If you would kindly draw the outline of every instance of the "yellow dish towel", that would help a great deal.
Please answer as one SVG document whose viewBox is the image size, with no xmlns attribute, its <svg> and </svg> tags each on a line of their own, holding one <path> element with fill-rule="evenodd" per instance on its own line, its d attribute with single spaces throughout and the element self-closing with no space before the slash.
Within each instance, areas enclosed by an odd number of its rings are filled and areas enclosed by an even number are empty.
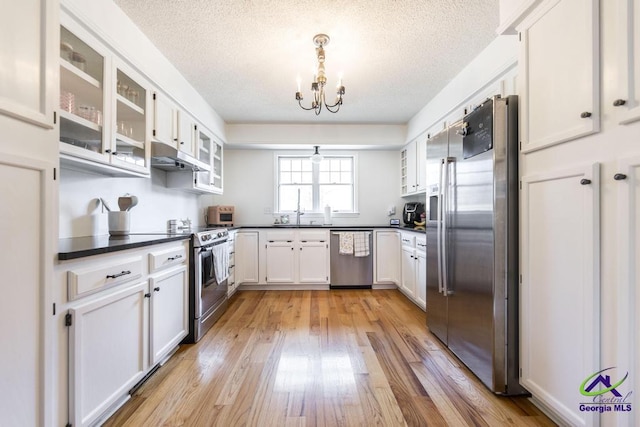
<svg viewBox="0 0 640 427">
<path fill-rule="evenodd" d="M 350 232 L 339 232 L 339 254 L 346 255 L 350 255 L 354 253 L 353 244 L 354 237 L 354 233 Z"/>
</svg>

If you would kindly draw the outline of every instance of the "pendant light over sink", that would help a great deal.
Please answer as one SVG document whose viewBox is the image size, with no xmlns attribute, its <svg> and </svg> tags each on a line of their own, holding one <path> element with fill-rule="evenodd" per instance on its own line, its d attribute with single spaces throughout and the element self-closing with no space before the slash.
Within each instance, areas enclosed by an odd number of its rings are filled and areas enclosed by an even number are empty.
<svg viewBox="0 0 640 427">
<path fill-rule="evenodd" d="M 310 157 L 311 162 L 315 164 L 319 164 L 323 160 L 323 156 L 320 154 L 319 153 L 319 146 L 314 146 L 315 151 L 313 155 L 311 156 Z"/>
<path fill-rule="evenodd" d="M 313 110 L 317 116 L 322 111 L 323 105 L 330 113 L 337 113 L 342 105 L 343 96 L 345 92 L 345 88 L 342 84 L 342 78 L 340 75 L 336 88 L 336 99 L 334 104 L 330 105 L 326 103 L 325 96 L 325 88 L 327 81 L 324 64 L 325 58 L 324 46 L 328 44 L 330 40 L 329 36 L 325 34 L 318 34 L 312 39 L 316 47 L 316 51 L 318 62 L 317 69 L 312 81 L 311 88 L 313 96 L 311 107 L 307 108 L 302 105 L 303 96 L 300 87 L 301 81 L 298 77 L 297 84 L 298 89 L 295 96 L 301 108 L 305 110 Z"/>
</svg>

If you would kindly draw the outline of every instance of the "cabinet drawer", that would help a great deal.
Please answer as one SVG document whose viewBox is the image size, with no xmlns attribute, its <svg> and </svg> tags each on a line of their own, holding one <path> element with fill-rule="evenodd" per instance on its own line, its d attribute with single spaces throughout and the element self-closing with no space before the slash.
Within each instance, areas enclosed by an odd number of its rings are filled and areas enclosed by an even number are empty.
<svg viewBox="0 0 640 427">
<path fill-rule="evenodd" d="M 149 267 L 150 273 L 175 265 L 181 264 L 186 261 L 186 250 L 184 246 L 177 246 L 171 248 L 159 251 L 156 251 L 149 253 Z"/>
<path fill-rule="evenodd" d="M 301 230 L 299 233 L 299 241 L 328 241 L 328 235 L 326 231 L 313 231 Z"/>
<path fill-rule="evenodd" d="M 414 236 L 402 233 L 404 234 L 401 234 L 401 242 L 402 246 L 413 247 L 415 247 L 415 236 Z"/>
<path fill-rule="evenodd" d="M 426 237 L 418 237 L 415 242 L 416 246 L 416 249 L 420 251 L 426 251 Z"/>
<path fill-rule="evenodd" d="M 267 241 L 292 241 L 294 240 L 295 232 L 292 230 L 288 230 L 286 231 L 269 231 L 266 233 L 266 237 Z"/>
<path fill-rule="evenodd" d="M 98 266 L 94 266 L 82 269 L 71 270 L 67 272 L 68 290 L 69 300 L 74 300 L 79 298 L 119 284 L 127 282 L 141 277 L 143 272 L 142 257 L 138 256 Z"/>
</svg>

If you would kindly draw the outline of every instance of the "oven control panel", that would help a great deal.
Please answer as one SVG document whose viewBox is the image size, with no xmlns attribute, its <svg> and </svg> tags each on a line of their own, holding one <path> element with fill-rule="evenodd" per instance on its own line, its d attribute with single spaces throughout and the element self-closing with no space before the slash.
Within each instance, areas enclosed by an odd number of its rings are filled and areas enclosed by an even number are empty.
<svg viewBox="0 0 640 427">
<path fill-rule="evenodd" d="M 213 229 L 196 233 L 194 236 L 194 246 L 198 247 L 203 246 L 216 244 L 216 243 L 227 240 L 228 236 L 228 231 L 225 229 Z"/>
</svg>

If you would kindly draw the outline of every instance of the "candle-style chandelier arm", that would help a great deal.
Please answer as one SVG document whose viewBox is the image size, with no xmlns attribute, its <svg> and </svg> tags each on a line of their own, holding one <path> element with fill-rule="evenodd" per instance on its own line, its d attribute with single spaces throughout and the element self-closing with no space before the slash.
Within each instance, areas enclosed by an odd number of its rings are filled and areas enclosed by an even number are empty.
<svg viewBox="0 0 640 427">
<path fill-rule="evenodd" d="M 317 75 L 314 75 L 314 79 L 312 86 L 313 99 L 310 107 L 304 107 L 302 104 L 303 96 L 300 89 L 300 80 L 298 77 L 298 90 L 295 97 L 302 109 L 308 111 L 313 110 L 317 116 L 322 110 L 323 104 L 330 113 L 337 113 L 343 103 L 343 96 L 345 92 L 345 88 L 342 84 L 342 77 L 340 77 L 336 93 L 337 95 L 335 103 L 331 105 L 326 103 L 325 92 L 326 79 L 324 66 L 325 58 L 324 46 L 328 44 L 330 40 L 328 35 L 323 34 L 318 34 L 313 39 L 314 43 L 317 47 L 316 52 L 318 60 Z"/>
</svg>

